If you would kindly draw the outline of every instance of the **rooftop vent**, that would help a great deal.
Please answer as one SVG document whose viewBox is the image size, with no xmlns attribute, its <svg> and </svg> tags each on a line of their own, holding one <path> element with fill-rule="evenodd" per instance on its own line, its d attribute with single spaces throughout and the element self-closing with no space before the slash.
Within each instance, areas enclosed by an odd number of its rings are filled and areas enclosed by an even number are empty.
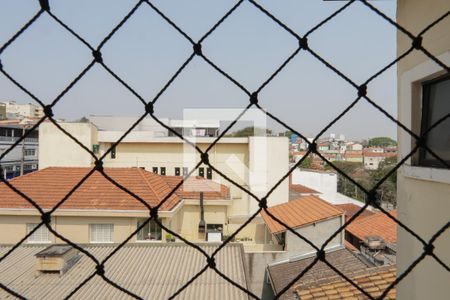
<svg viewBox="0 0 450 300">
<path fill-rule="evenodd" d="M 71 268 L 80 258 L 79 252 L 71 246 L 67 245 L 52 245 L 41 251 L 35 255 L 37 259 L 36 262 L 36 269 L 38 273 L 58 273 L 61 275 Z"/>
<path fill-rule="evenodd" d="M 383 250 L 386 246 L 384 241 L 381 237 L 377 236 L 368 236 L 364 239 L 363 243 L 365 246 L 371 250 Z"/>
</svg>

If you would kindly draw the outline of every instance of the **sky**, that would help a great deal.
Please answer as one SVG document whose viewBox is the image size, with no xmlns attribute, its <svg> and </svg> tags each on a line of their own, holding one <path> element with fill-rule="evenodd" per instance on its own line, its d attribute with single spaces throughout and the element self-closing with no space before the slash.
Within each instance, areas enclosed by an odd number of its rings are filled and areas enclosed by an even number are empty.
<svg viewBox="0 0 450 300">
<path fill-rule="evenodd" d="M 102 56 L 105 63 L 148 101 L 152 100 L 192 52 L 191 44 L 148 6 L 143 4 L 135 14 L 102 49 Z M 282 72 L 259 93 L 259 104 L 305 136 L 315 136 L 357 97 L 356 90 L 309 53 L 301 51 Z M 202 43 L 202 50 L 206 56 L 250 91 L 256 90 L 296 49 L 299 42 L 246 0 L 225 22 Z M 0 55 L 4 69 L 13 77 L 45 103 L 50 103 L 92 60 L 91 51 L 45 14 Z M 308 37 L 308 43 L 311 48 L 359 85 L 396 58 L 396 32 L 394 27 L 359 2 L 354 4 Z M 248 96 L 199 57 L 195 57 L 155 104 L 155 115 L 162 118 L 182 118 L 185 108 L 245 108 L 249 102 Z M 140 116 L 143 112 L 143 104 L 99 65 L 95 65 L 61 100 L 54 109 L 55 117 L 71 120 L 90 115 Z M 51 11 L 95 47 L 129 11 L 137 2 L 132 0 L 60 0 L 50 1 Z M 194 40 L 199 40 L 237 1 L 188 1 L 160 0 L 151 2 L 170 18 Z M 347 2 L 343 1 L 294 0 L 270 1 L 257 1 L 298 34 L 302 35 Z M 381 136 L 396 137 L 396 125 L 365 101 L 361 101 L 326 133 L 343 134 L 351 140 Z M 0 12 L 0 45 L 4 44 L 14 33 L 38 11 L 38 1 L 22 0 L 2 0 Z M 394 66 L 370 83 L 367 96 L 396 117 L 396 70 Z M 0 101 L 34 102 L 0 73 Z M 396 0 L 370 2 L 394 20 Z M 269 127 L 277 131 L 285 131 L 280 125 L 269 120 Z"/>
</svg>

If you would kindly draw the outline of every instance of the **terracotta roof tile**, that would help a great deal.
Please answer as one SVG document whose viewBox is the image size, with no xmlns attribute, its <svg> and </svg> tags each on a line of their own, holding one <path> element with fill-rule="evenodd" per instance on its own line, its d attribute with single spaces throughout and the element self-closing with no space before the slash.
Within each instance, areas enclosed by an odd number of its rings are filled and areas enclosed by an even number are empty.
<svg viewBox="0 0 450 300">
<path fill-rule="evenodd" d="M 336 204 L 336 206 L 344 212 L 346 219 L 350 218 L 358 212 L 361 208 L 360 206 L 354 204 L 348 203 L 346 204 Z M 374 214 L 375 213 L 367 209 L 366 209 L 358 216 L 360 217 L 364 217 L 369 216 Z"/>
<path fill-rule="evenodd" d="M 314 195 L 308 195 L 295 200 L 268 208 L 268 211 L 287 225 L 292 228 L 299 227 L 336 216 L 342 215 L 344 213 L 334 206 Z M 261 214 L 268 228 L 272 234 L 279 233 L 287 230 L 285 227 L 274 220 L 263 210 Z"/>
<path fill-rule="evenodd" d="M 297 193 L 304 194 L 319 194 L 321 193 L 315 190 L 300 184 L 290 184 L 289 187 L 290 190 L 293 191 Z"/>
<path fill-rule="evenodd" d="M 342 278 L 333 282 L 319 283 L 306 287 L 298 287 L 296 290 L 300 300 L 307 299 L 367 299 L 369 298 L 365 295 L 349 282 Z M 396 269 L 392 267 L 378 267 L 368 269 L 362 274 L 351 278 L 353 282 L 362 288 L 373 297 L 379 297 L 385 290 L 396 278 Z M 389 291 L 384 299 L 395 299 L 396 297 L 395 287 Z"/>
<path fill-rule="evenodd" d="M 361 240 L 368 236 L 375 235 L 382 237 L 386 242 L 391 243 L 396 243 L 397 239 L 397 223 L 380 211 L 370 216 L 362 217 L 358 217 L 346 227 L 347 231 Z M 390 215 L 396 218 L 397 216 L 397 210 L 390 211 Z"/>
<path fill-rule="evenodd" d="M 278 293 L 294 280 L 304 269 L 314 262 L 315 256 L 273 265 L 269 265 L 268 271 L 275 293 Z M 300 290 L 309 290 L 310 286 L 315 285 L 319 282 L 322 283 L 338 281 L 341 277 L 330 268 L 325 262 L 319 261 L 310 269 L 280 298 L 283 299 L 295 299 L 292 297 L 295 289 Z M 346 249 L 339 249 L 333 251 L 327 252 L 326 257 L 327 261 L 338 269 L 348 277 L 352 277 L 365 271 L 369 266 L 366 262 L 362 260 L 350 250 Z"/>
<path fill-rule="evenodd" d="M 203 177 L 198 176 L 188 178 L 177 190 L 177 194 L 186 199 L 199 199 L 199 192 L 204 192 L 204 199 L 210 200 L 225 199 L 229 199 L 230 195 L 229 188 L 224 185 L 222 185 L 211 180 L 204 179 Z M 171 188 L 175 188 L 179 184 L 183 177 L 179 176 L 164 176 L 167 182 Z"/>
<path fill-rule="evenodd" d="M 78 183 L 90 172 L 91 168 L 55 167 L 51 167 L 12 179 L 8 182 L 32 199 L 43 209 L 51 209 Z M 60 209 L 131 210 L 146 210 L 145 206 L 136 199 L 110 182 L 96 170 L 60 207 Z M 145 201 L 151 206 L 157 205 L 169 194 L 173 187 L 171 180 L 166 177 L 148 172 L 139 168 L 104 168 L 105 173 L 118 183 Z M 33 208 L 30 203 L 9 188 L 3 182 L 0 186 L 0 208 Z M 159 210 L 164 211 L 170 210 L 182 200 L 184 193 L 174 193 L 165 201 Z M 197 187 L 208 188 L 204 198 L 209 200 L 210 187 L 206 184 L 198 184 Z"/>
</svg>

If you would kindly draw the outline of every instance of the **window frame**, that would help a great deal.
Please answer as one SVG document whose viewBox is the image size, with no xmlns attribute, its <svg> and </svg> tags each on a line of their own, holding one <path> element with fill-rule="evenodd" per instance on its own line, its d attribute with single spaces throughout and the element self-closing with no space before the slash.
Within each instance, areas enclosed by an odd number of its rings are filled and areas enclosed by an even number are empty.
<svg viewBox="0 0 450 300">
<path fill-rule="evenodd" d="M 160 175 L 165 176 L 166 174 L 166 167 L 160 167 Z"/>
<path fill-rule="evenodd" d="M 175 166 L 174 171 L 175 176 L 181 176 L 181 171 L 180 167 L 176 167 Z"/>
<path fill-rule="evenodd" d="M 38 230 L 33 233 L 32 235 L 27 238 L 27 243 L 32 244 L 48 244 L 52 243 L 50 236 L 50 232 L 46 226 L 45 225 L 41 225 Z M 31 238 L 36 235 L 37 232 L 41 230 L 46 230 L 47 239 L 45 240 L 32 240 Z M 26 223 L 26 233 L 28 234 L 36 227 L 41 223 Z M 33 226 L 33 228 L 29 228 L 32 226 Z"/>
<path fill-rule="evenodd" d="M 93 223 L 89 224 L 89 243 L 94 244 L 110 244 L 114 243 L 114 224 L 112 223 Z M 109 241 L 104 241 L 94 240 L 94 236 L 93 231 L 94 226 L 104 226 L 107 225 L 111 227 L 111 240 Z"/>
<path fill-rule="evenodd" d="M 206 168 L 202 167 L 199 167 L 198 170 L 198 176 L 203 177 L 201 178 L 205 178 L 205 171 L 204 169 Z"/>
<path fill-rule="evenodd" d="M 443 81 L 450 81 L 450 74 L 445 74 L 439 77 L 429 80 L 421 82 L 422 92 L 422 104 L 421 113 L 420 136 L 429 128 L 430 124 L 430 94 L 432 86 Z M 426 158 L 427 149 L 420 148 L 418 152 L 419 154 L 417 164 L 418 167 L 445 168 L 445 166 L 435 158 Z M 423 139 L 426 146 L 427 144 L 427 135 Z M 450 160 L 442 159 L 450 165 Z"/>
<path fill-rule="evenodd" d="M 163 232 L 162 227 L 160 227 L 154 220 L 150 220 L 143 228 L 136 233 L 136 242 L 142 243 L 155 242 L 162 242 L 163 240 Z M 160 239 L 139 239 L 139 234 L 143 229 L 144 231 L 145 226 L 151 226 L 152 222 L 157 228 L 159 227 L 160 235 Z M 137 218 L 136 223 L 136 229 L 140 226 L 140 222 L 143 222 L 147 219 L 145 218 Z M 160 223 L 161 221 L 161 219 L 157 219 L 159 220 Z M 149 229 L 149 233 L 151 232 Z"/>
<path fill-rule="evenodd" d="M 112 146 L 114 147 L 111 147 L 111 150 L 110 155 L 111 159 L 116 159 L 116 146 Z"/>
</svg>

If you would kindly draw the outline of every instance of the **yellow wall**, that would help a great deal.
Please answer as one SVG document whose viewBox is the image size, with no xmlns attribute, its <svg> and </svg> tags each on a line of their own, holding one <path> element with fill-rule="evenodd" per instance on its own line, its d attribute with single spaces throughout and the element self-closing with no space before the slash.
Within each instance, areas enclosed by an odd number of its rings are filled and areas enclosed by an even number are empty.
<svg viewBox="0 0 450 300">
<path fill-rule="evenodd" d="M 427 240 L 448 221 L 450 209 L 450 183 L 438 182 L 432 178 L 425 178 L 403 175 L 412 167 L 404 166 L 399 173 L 397 195 L 399 219 L 414 230 L 418 235 Z M 450 293 L 450 286 L 448 282 L 448 273 L 430 257 L 426 257 L 398 286 L 398 299 L 445 299 Z M 399 62 L 398 67 L 398 118 L 402 123 L 416 131 L 420 128 L 420 102 L 414 102 L 414 99 L 420 99 L 420 84 L 413 89 L 412 82 L 405 82 L 405 77 L 416 72 L 422 72 L 424 64 L 430 63 L 430 59 L 419 51 L 415 51 Z M 446 0 L 425 1 L 421 0 L 398 0 L 397 11 L 397 21 L 403 26 L 414 34 L 418 34 L 423 29 L 450 9 L 450 1 Z M 403 272 L 423 251 L 422 245 L 417 240 L 404 230 L 399 227 L 398 234 L 398 243 L 397 264 L 399 273 Z M 438 56 L 450 50 L 450 18 L 448 17 L 424 35 L 423 46 L 434 55 Z M 450 263 L 450 233 L 448 229 L 435 243 L 435 252 L 448 266 Z M 404 156 L 411 144 L 411 138 L 400 128 L 398 132 L 400 153 Z M 411 40 L 399 31 L 398 36 L 398 56 L 411 46 Z M 415 173 L 422 173 L 426 168 L 419 167 L 414 170 Z M 434 73 L 424 74 L 424 78 L 439 75 Z M 412 109 L 406 109 L 408 102 L 413 104 Z M 449 174 L 443 176 L 449 181 Z M 437 172 L 430 169 L 429 173 Z"/>
</svg>

